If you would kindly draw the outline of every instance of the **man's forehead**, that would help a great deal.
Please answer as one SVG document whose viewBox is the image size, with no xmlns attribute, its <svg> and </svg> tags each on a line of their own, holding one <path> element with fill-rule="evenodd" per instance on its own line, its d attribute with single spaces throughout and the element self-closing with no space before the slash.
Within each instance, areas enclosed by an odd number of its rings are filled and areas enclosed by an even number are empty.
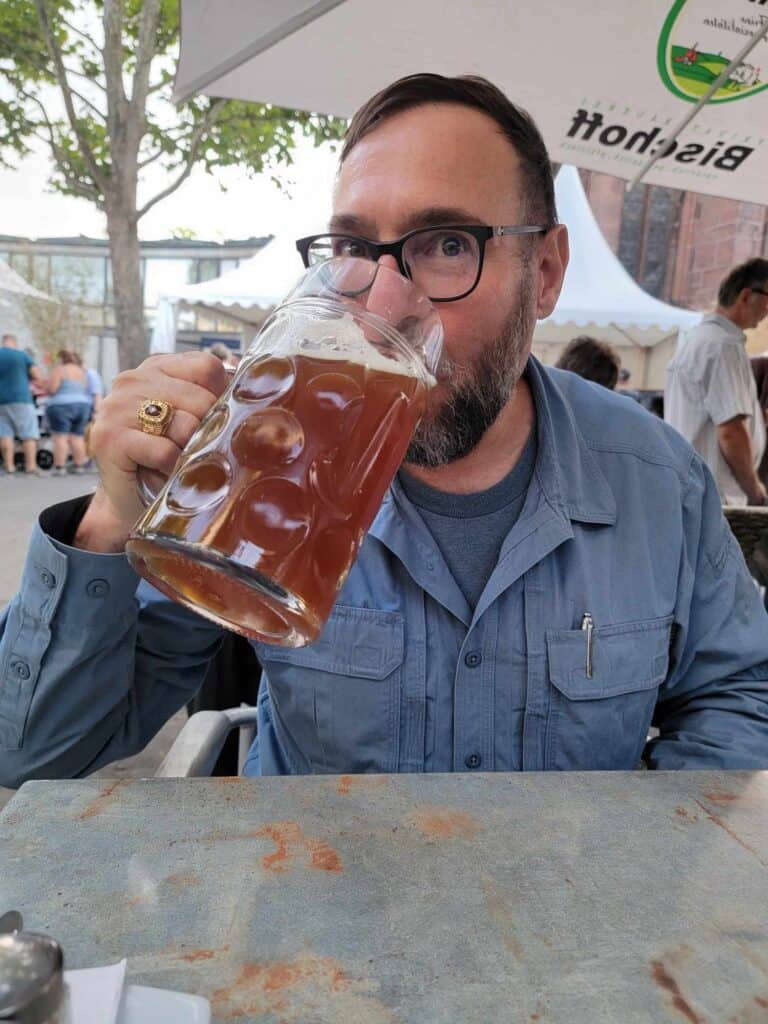
<svg viewBox="0 0 768 1024">
<path fill-rule="evenodd" d="M 356 226 L 378 227 L 383 220 L 402 231 L 437 223 L 488 223 L 490 218 L 514 215 L 520 204 L 522 179 L 517 152 L 494 120 L 480 111 L 454 104 L 427 104 L 390 116 L 354 146 L 339 170 L 333 200 L 334 223 L 346 229 Z M 445 214 L 434 218 L 434 210 Z"/>
</svg>

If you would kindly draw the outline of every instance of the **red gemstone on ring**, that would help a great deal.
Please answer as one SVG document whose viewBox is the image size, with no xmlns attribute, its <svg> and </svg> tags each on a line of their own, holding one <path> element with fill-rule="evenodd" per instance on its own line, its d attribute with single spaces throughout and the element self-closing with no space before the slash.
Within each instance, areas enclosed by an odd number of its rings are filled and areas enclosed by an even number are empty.
<svg viewBox="0 0 768 1024">
<path fill-rule="evenodd" d="M 152 416 L 156 416 L 161 415 L 162 411 L 161 407 L 153 403 L 151 403 L 146 405 L 144 410 L 146 415 Z"/>
</svg>

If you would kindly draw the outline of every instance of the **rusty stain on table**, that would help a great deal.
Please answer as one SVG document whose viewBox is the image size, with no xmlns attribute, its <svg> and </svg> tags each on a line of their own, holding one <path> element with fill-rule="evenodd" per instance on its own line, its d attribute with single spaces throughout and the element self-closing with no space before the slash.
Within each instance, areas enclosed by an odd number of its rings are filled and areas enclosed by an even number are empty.
<svg viewBox="0 0 768 1024">
<path fill-rule="evenodd" d="M 336 776 L 246 780 L 90 780 L 28 783 L 0 815 L 0 906 L 19 907 L 28 926 L 61 940 L 69 967 L 86 967 L 127 957 L 129 981 L 204 994 L 211 1002 L 215 1021 L 249 1024 L 453 1024 L 460 1021 L 528 1021 L 543 1024 L 766 1024 L 768 1016 L 768 773 L 648 773 L 528 774 L 524 775 Z"/>
</svg>

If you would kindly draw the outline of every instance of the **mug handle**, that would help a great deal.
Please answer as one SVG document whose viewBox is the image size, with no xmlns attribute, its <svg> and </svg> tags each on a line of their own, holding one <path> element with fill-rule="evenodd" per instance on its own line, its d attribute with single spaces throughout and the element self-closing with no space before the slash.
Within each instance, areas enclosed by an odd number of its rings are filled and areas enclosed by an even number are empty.
<svg viewBox="0 0 768 1024">
<path fill-rule="evenodd" d="M 150 506 L 156 499 L 158 494 L 167 481 L 168 477 L 163 477 L 159 471 L 138 465 L 136 475 L 137 492 L 141 502 L 145 508 Z M 234 377 L 238 367 L 225 366 L 224 368 L 231 382 Z"/>
</svg>

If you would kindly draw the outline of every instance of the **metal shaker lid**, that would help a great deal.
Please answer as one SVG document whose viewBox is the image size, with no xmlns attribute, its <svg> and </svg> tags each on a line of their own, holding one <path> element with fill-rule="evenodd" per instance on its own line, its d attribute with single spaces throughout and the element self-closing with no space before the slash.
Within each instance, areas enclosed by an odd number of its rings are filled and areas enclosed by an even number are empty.
<svg viewBox="0 0 768 1024">
<path fill-rule="evenodd" d="M 21 1024 L 42 1024 L 52 1017 L 61 1003 L 63 992 L 63 954 L 59 944 L 47 936 L 34 933 L 16 932 L 11 934 L 0 935 L 0 1021 L 12 1020 Z"/>
</svg>

